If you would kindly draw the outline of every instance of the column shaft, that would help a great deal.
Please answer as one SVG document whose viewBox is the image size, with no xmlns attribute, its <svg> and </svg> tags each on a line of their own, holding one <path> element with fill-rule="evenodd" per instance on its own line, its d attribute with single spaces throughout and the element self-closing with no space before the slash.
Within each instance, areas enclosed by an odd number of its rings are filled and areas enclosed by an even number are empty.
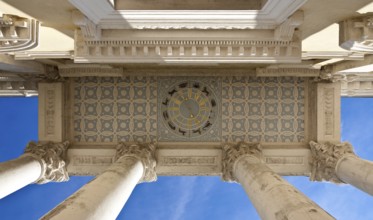
<svg viewBox="0 0 373 220">
<path fill-rule="evenodd" d="M 259 214 L 262 220 L 278 220 L 282 219 L 293 220 L 312 220 L 325 220 L 334 219 L 334 218 L 290 184 L 279 176 L 260 160 L 256 156 L 246 155 L 241 157 L 235 162 L 233 170 L 235 176 L 238 181 L 244 188 L 246 192 Z"/>
<path fill-rule="evenodd" d="M 372 195 L 373 195 L 373 163 L 369 161 L 360 158 L 352 154 L 350 154 L 341 158 L 338 162 L 336 166 L 336 174 L 343 182 L 348 183 Z"/>
<path fill-rule="evenodd" d="M 42 174 L 43 170 L 41 163 L 38 160 L 31 156 L 23 156 L 16 159 L 6 162 L 0 163 L 0 199 L 24 187 L 29 184 L 33 183 L 39 179 Z"/>
<path fill-rule="evenodd" d="M 124 156 L 120 158 L 104 172 L 79 190 L 44 216 L 41 219 L 59 219 L 63 220 L 70 219 L 78 219 L 82 220 L 86 219 L 95 220 L 104 220 L 116 219 L 131 193 L 144 174 L 144 165 L 138 158 L 131 156 Z"/>
</svg>

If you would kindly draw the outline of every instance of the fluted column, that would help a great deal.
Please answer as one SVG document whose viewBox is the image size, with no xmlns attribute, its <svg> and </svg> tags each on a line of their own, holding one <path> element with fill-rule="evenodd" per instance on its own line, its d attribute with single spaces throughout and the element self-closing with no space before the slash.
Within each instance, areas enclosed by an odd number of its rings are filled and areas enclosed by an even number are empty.
<svg viewBox="0 0 373 220">
<path fill-rule="evenodd" d="M 310 144 L 312 155 L 312 163 L 311 161 L 312 170 L 310 179 L 313 181 L 322 181 L 324 180 L 336 183 L 348 183 L 372 195 L 373 195 L 373 163 L 369 161 L 359 158 L 353 151 L 352 145 L 346 142 L 336 144 L 328 142 L 322 143 L 310 142 Z"/>
<path fill-rule="evenodd" d="M 155 151 L 154 145 L 150 144 L 137 144 L 127 145 L 122 143 L 118 145 L 116 158 L 116 162 L 112 164 L 109 168 L 75 193 L 44 216 L 41 218 L 46 220 L 53 219 L 57 220 L 76 219 L 83 220 L 87 219 L 94 220 L 107 220 L 116 219 L 136 185 L 141 182 L 150 182 L 156 180 L 155 168 L 156 164 L 154 155 Z"/>
<path fill-rule="evenodd" d="M 67 181 L 69 178 L 66 169 L 65 157 L 69 142 L 59 143 L 38 143 L 30 142 L 26 148 L 24 154 L 18 158 L 7 162 L 0 163 L 0 199 L 20 189 L 29 184 L 34 183 L 43 184 L 51 181 L 60 182 Z"/>
<path fill-rule="evenodd" d="M 223 146 L 223 179 L 227 181 L 235 181 L 241 184 L 246 192 L 262 220 L 276 220 L 280 219 L 295 220 L 322 220 L 334 219 L 334 218 L 290 184 L 269 168 L 262 159 L 261 148 L 259 144 L 250 144 L 241 142 L 235 145 L 227 144 Z"/>
</svg>

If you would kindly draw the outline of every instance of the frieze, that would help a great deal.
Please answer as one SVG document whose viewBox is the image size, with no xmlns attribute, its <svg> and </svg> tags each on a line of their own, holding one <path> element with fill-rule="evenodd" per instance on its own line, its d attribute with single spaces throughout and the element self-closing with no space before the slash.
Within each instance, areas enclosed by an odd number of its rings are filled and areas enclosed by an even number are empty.
<svg viewBox="0 0 373 220">
<path fill-rule="evenodd" d="M 209 165 L 216 165 L 217 161 L 217 157 L 199 156 L 189 156 L 185 157 L 181 156 L 178 157 L 174 156 L 164 156 L 159 158 L 159 165 L 162 166 L 191 166 L 202 165 L 200 166 Z"/>
<path fill-rule="evenodd" d="M 264 157 L 264 160 L 266 164 L 271 165 L 285 164 L 288 165 L 299 165 L 304 164 L 304 157 L 287 157 L 283 156 L 285 157 Z"/>
<path fill-rule="evenodd" d="M 90 62 L 101 63 L 160 63 L 168 62 L 177 63 L 198 63 L 202 61 L 207 62 L 229 62 L 233 59 L 237 61 L 273 63 L 288 62 L 299 62 L 301 58 L 301 49 L 300 40 L 294 41 L 266 40 L 194 40 L 185 39 L 177 40 L 172 39 L 156 40 L 136 40 L 138 39 L 128 40 L 119 39 L 113 40 L 107 40 L 103 38 L 100 40 L 85 40 L 81 31 L 77 31 L 76 38 L 76 44 L 74 60 L 77 63 L 86 63 Z"/>
<path fill-rule="evenodd" d="M 77 166 L 89 166 L 93 165 L 98 166 L 107 166 L 112 164 L 114 160 L 114 157 L 112 156 L 105 156 L 87 155 L 72 156 L 71 161 L 72 165 Z"/>
</svg>

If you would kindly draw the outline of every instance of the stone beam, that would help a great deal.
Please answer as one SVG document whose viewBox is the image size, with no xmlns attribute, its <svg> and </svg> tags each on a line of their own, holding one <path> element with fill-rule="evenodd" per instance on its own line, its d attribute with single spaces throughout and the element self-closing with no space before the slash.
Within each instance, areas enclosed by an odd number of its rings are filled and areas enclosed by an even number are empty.
<svg viewBox="0 0 373 220">
<path fill-rule="evenodd" d="M 13 56 L 8 55 L 0 54 L 0 70 L 3 71 L 10 72 L 29 73 L 42 74 L 46 73 L 46 70 L 44 65 L 38 62 L 32 61 L 19 61 L 15 60 Z"/>
<path fill-rule="evenodd" d="M 339 32 L 340 43 L 339 41 L 341 47 L 347 50 L 364 52 L 369 53 L 373 53 L 373 13 L 369 13 L 358 16 L 360 17 L 351 18 L 343 21 L 339 23 L 339 27 L 340 33 Z"/>
</svg>

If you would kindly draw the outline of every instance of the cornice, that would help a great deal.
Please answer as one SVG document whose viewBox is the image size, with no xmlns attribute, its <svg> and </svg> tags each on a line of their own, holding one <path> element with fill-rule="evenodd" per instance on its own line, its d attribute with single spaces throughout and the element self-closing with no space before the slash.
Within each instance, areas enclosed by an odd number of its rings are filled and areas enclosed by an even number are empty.
<svg viewBox="0 0 373 220">
<path fill-rule="evenodd" d="M 339 36 L 340 34 L 340 43 L 339 41 L 341 47 L 347 50 L 363 52 L 373 54 L 373 13 L 368 13 L 363 15 L 345 20 L 339 23 L 340 31 Z"/>
<path fill-rule="evenodd" d="M 34 48 L 38 46 L 39 38 L 39 28 L 40 24 L 38 20 L 33 19 L 25 18 L 14 15 L 7 14 L 3 14 L 0 18 L 0 42 L 1 44 L 0 49 L 0 53 L 8 53 L 17 51 L 28 50 Z"/>
<path fill-rule="evenodd" d="M 69 0 L 72 4 L 82 12 L 90 21 L 104 29 L 251 29 L 255 28 L 262 29 L 272 29 L 276 27 L 286 19 L 304 4 L 307 0 L 285 0 L 279 1 L 273 0 L 269 0 L 261 10 L 115 10 L 113 6 L 109 1 L 93 0 L 89 1 L 79 0 Z"/>
</svg>

